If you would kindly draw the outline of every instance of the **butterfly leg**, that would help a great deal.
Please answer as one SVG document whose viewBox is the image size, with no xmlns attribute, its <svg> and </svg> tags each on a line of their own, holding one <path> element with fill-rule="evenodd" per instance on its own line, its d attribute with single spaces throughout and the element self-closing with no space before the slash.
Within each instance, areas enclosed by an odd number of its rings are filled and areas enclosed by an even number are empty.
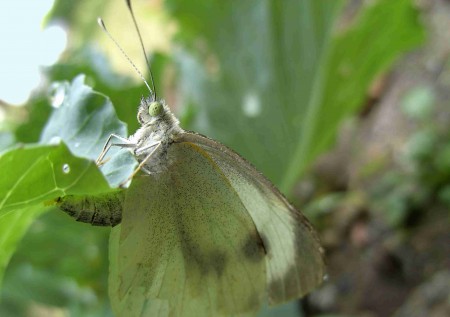
<svg viewBox="0 0 450 317">
<path fill-rule="evenodd" d="M 137 148 L 135 152 L 136 157 L 137 156 L 140 156 L 145 153 L 145 152 L 153 147 L 160 145 L 161 142 L 155 142 L 151 144 L 144 147 Z"/>
<path fill-rule="evenodd" d="M 122 188 L 140 171 L 151 157 L 160 146 L 161 144 L 161 142 L 157 142 L 159 143 L 155 143 L 145 148 L 148 149 L 154 147 L 152 151 L 142 160 L 138 166 L 130 176 L 124 181 L 120 183 L 119 187 Z"/>
<path fill-rule="evenodd" d="M 102 161 L 105 156 L 112 146 L 117 146 L 123 148 L 132 148 L 136 147 L 136 144 L 131 142 L 127 139 L 118 135 L 114 134 L 111 134 L 108 138 L 99 156 L 96 160 L 96 165 L 100 166 L 106 162 Z M 125 143 L 112 143 L 112 138 L 115 138 Z"/>
</svg>

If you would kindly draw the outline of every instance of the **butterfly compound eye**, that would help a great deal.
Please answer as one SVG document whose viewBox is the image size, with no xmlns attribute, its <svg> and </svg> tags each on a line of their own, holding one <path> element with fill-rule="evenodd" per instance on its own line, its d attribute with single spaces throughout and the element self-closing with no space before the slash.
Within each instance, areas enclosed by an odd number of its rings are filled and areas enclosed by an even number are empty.
<svg viewBox="0 0 450 317">
<path fill-rule="evenodd" d="M 150 116 L 155 117 L 161 114 L 163 107 L 161 103 L 159 102 L 152 102 L 149 106 L 148 111 Z"/>
</svg>

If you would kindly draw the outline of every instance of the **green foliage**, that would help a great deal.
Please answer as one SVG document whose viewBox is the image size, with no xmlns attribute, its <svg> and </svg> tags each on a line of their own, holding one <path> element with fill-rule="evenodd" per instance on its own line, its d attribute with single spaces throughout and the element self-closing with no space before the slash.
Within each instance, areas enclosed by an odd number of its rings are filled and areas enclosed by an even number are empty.
<svg viewBox="0 0 450 317">
<path fill-rule="evenodd" d="M 444 128 L 435 122 L 436 112 L 435 92 L 428 87 L 420 86 L 409 91 L 404 98 L 402 105 L 402 110 L 417 126 L 416 131 L 410 136 L 405 145 L 404 153 L 397 162 L 400 168 L 393 171 L 388 171 L 383 177 L 371 190 L 372 202 L 376 210 L 382 211 L 391 226 L 403 226 L 414 214 L 418 210 L 425 209 L 431 202 L 440 203 L 450 208 L 449 190 L 450 176 L 450 135 L 448 128 Z"/>
<path fill-rule="evenodd" d="M 95 92 L 89 87 L 85 85 L 83 76 L 79 76 L 74 79 L 72 84 L 65 83 L 59 84 L 55 83 L 52 92 L 53 103 L 61 102 L 61 105 L 54 110 L 42 132 L 41 137 L 41 142 L 46 143 L 51 143 L 55 138 L 64 141 L 68 146 L 71 152 L 77 156 L 95 160 L 101 151 L 109 135 L 113 133 L 120 136 L 127 136 L 127 130 L 126 125 L 118 119 L 110 99 L 103 95 Z M 134 159 L 124 151 L 124 155 L 117 157 L 102 170 L 112 187 L 117 186 L 124 177 L 132 172 L 134 165 Z M 110 152 L 114 154 L 114 149 Z"/>
<path fill-rule="evenodd" d="M 30 207 L 28 208 L 24 208 L 15 212 L 11 212 L 0 217 L 0 229 L 1 235 L 0 250 L 0 281 L 1 281 L 5 269 L 20 240 L 23 236 L 31 223 L 37 216 L 45 210 L 41 207 L 35 208 Z"/>
<path fill-rule="evenodd" d="M 57 209 L 53 209 L 34 221 L 10 263 L 4 281 L 4 288 L 0 310 L 0 316 L 25 316 L 32 308 L 33 302 L 52 307 L 60 307 L 68 312 L 72 316 L 108 316 L 108 305 L 105 285 L 107 280 L 108 266 L 107 256 L 108 252 L 107 248 L 109 232 L 109 228 L 98 228 L 94 230 L 89 226 L 83 226 L 71 220 L 67 215 L 63 214 Z M 21 214 L 17 212 L 10 215 Z"/>
<path fill-rule="evenodd" d="M 124 124 L 118 120 L 110 100 L 105 96 L 98 93 L 94 93 L 90 87 L 84 85 L 84 78 L 80 76 L 75 78 L 72 84 L 62 83 L 55 88 L 52 98 L 56 107 L 49 119 L 41 134 L 41 142 L 46 143 L 51 143 L 54 138 L 58 138 L 64 141 L 68 145 L 70 150 L 78 156 L 88 158 L 92 160 L 96 158 L 100 152 L 106 140 L 111 133 L 122 135 L 126 135 L 126 128 Z"/>
<path fill-rule="evenodd" d="M 70 60 L 59 63 L 47 70 L 47 75 L 54 81 L 62 81 L 74 78 L 81 74 L 86 75 L 86 81 L 98 91 L 104 94 L 114 101 L 116 111 L 119 118 L 127 123 L 130 131 L 136 130 L 138 126 L 136 118 L 136 111 L 139 100 L 147 89 L 143 83 L 138 85 L 132 84 L 130 79 L 116 74 L 112 72 L 111 67 L 105 56 L 88 45 L 75 52 L 72 52 Z M 167 62 L 167 58 L 160 54 L 155 54 L 151 60 L 153 68 L 152 72 L 157 82 L 162 82 L 161 76 L 162 68 Z"/>
<path fill-rule="evenodd" d="M 182 56 L 181 78 L 189 96 L 201 109 L 194 129 L 216 138 L 232 147 L 253 163 L 287 194 L 301 174 L 314 159 L 327 148 L 335 136 L 340 123 L 361 105 L 368 86 L 377 74 L 386 69 L 398 55 L 414 46 L 422 40 L 423 36 L 416 12 L 412 9 L 410 1 L 378 1 L 366 8 L 348 29 L 339 32 L 335 31 L 341 1 L 263 1 L 227 2 L 217 6 L 207 1 L 189 2 L 170 0 L 167 5 L 181 25 L 181 41 L 193 44 L 192 37 L 198 36 L 205 41 L 200 52 L 194 52 L 196 64 Z"/>
<path fill-rule="evenodd" d="M 96 93 L 83 84 L 83 77 L 76 78 L 72 85 L 61 84 L 59 97 L 63 97 L 61 108 L 55 109 L 42 132 L 41 145 L 36 144 L 15 148 L 3 154 L 0 158 L 0 169 L 4 172 L 0 182 L 0 224 L 9 230 L 0 230 L 0 239 L 3 243 L 0 255 L 0 260 L 3 270 L 14 251 L 16 245 L 34 218 L 47 209 L 43 203 L 51 204 L 52 200 L 61 196 L 73 194 L 92 194 L 106 192 L 111 190 L 104 177 L 93 162 L 79 157 L 83 157 L 92 159 L 99 153 L 108 134 L 112 132 L 126 134 L 126 128 L 116 117 L 109 99 Z M 128 164 L 128 169 L 122 169 L 119 173 L 125 173 L 133 169 L 133 164 Z M 107 175 L 113 175 L 110 181 L 114 182 L 115 170 L 110 168 Z M 65 144 L 48 145 L 62 140 L 70 147 L 68 149 Z M 117 178 L 123 178 L 123 174 L 119 174 Z"/>
<path fill-rule="evenodd" d="M 156 83 L 161 85 L 165 72 L 175 64 L 180 95 L 185 106 L 181 119 L 192 129 L 217 139 L 232 147 L 257 166 L 288 194 L 298 178 L 318 155 L 326 150 L 335 137 L 340 123 L 355 112 L 362 103 L 368 86 L 377 74 L 387 69 L 399 54 L 411 49 L 423 39 L 423 32 L 417 21 L 417 14 L 408 0 L 381 0 L 364 9 L 359 16 L 348 28 L 336 30 L 343 1 L 316 0 L 208 1 L 165 0 L 166 8 L 180 27 L 175 39 L 181 47 L 171 56 L 157 54 L 153 56 L 152 65 Z M 49 209 L 42 204 L 64 194 L 92 194 L 112 190 L 93 162 L 110 132 L 126 136 L 126 127 L 117 118 L 109 98 L 114 102 L 119 117 L 128 123 L 132 132 L 136 127 L 136 109 L 145 88 L 113 73 L 108 63 L 87 41 L 93 37 L 92 29 L 97 27 L 94 16 L 101 15 L 98 1 L 69 4 L 59 0 L 54 10 L 54 15 L 67 20 L 75 39 L 66 59 L 46 71 L 52 84 L 51 95 L 58 106 L 58 93 L 62 94 L 64 103 L 52 111 L 45 92 L 33 99 L 30 105 L 30 120 L 11 134 L 2 134 L 1 144 L 10 145 L 12 140 L 41 143 L 12 149 L 0 155 L 0 168 L 4 174 L 0 181 L 0 277 L 23 235 L 36 217 Z M 67 217 L 56 221 L 48 214 L 31 227 L 41 224 L 46 230 L 28 233 L 10 268 L 11 278 L 6 278 L 4 296 L 12 303 L 23 303 L 28 298 L 49 305 L 71 307 L 71 312 L 85 316 L 106 316 L 105 276 L 101 274 L 79 274 L 92 267 L 89 257 L 82 253 L 86 246 L 105 245 L 106 230 L 74 223 Z M 12 291 L 18 284 L 31 285 L 27 274 L 35 275 L 37 281 L 49 279 L 49 263 L 56 269 L 55 278 L 48 286 L 49 292 L 45 298 L 27 296 Z M 48 254 L 37 261 L 33 254 L 25 252 L 35 239 L 43 244 L 34 244 L 34 249 L 46 249 L 51 236 L 50 231 L 61 241 L 53 247 L 60 252 L 75 239 L 81 242 L 72 248 L 70 253 L 54 259 Z M 132 170 L 134 162 L 129 157 L 120 156 L 103 170 L 110 184 L 115 184 Z M 54 82 L 71 79 L 82 73 L 86 74 L 86 80 L 110 98 L 93 91 L 78 77 L 71 84 Z M 47 300 L 69 284 L 73 286 L 72 298 L 62 296 L 54 301 Z M 106 272 L 103 248 L 96 258 L 100 263 L 95 272 Z M 59 137 L 65 144 L 50 145 Z M 42 289 L 29 287 L 31 293 L 39 293 Z M 99 298 L 90 302 L 93 289 Z"/>
<path fill-rule="evenodd" d="M 0 168 L 3 172 L 3 176 L 0 181 L 0 190 L 2 199 L 0 203 L 0 218 L 15 210 L 30 207 L 54 198 L 70 194 L 100 193 L 109 190 L 109 187 L 93 162 L 75 157 L 69 152 L 64 144 L 56 146 L 28 146 L 12 150 L 2 155 L 0 159 Z"/>
</svg>

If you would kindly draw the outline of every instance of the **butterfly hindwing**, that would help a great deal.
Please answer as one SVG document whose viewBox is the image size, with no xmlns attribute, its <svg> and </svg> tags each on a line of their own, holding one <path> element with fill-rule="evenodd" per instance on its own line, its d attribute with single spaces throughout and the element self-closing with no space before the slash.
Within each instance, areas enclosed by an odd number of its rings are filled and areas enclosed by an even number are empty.
<svg viewBox="0 0 450 317">
<path fill-rule="evenodd" d="M 195 144 L 207 152 L 209 156 L 223 173 L 235 190 L 246 209 L 251 216 L 264 243 L 266 250 L 268 295 L 270 304 L 276 304 L 300 297 L 311 291 L 322 282 L 325 272 L 325 268 L 322 251 L 318 238 L 308 221 L 303 215 L 290 205 L 281 193 L 261 174 L 255 168 L 236 153 L 217 142 L 195 133 L 184 133 L 177 142 Z"/>
<path fill-rule="evenodd" d="M 253 316 L 259 309 L 264 301 L 266 288 L 266 265 L 264 244 L 250 216 L 235 189 L 210 157 L 202 148 L 190 143 L 175 144 L 169 147 L 170 168 L 156 175 L 140 175 L 133 180 L 125 199 L 121 226 L 114 228 L 111 238 L 110 297 L 118 317 L 126 316 Z"/>
</svg>

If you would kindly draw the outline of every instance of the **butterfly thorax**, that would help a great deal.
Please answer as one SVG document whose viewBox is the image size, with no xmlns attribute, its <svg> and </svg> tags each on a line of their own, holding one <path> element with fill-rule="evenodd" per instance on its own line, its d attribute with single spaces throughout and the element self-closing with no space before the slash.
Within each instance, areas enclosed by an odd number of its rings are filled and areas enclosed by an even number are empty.
<svg viewBox="0 0 450 317">
<path fill-rule="evenodd" d="M 151 174 L 156 174 L 166 170 L 172 161 L 167 156 L 167 151 L 175 138 L 184 131 L 179 125 L 179 121 L 172 113 L 169 108 L 163 100 L 154 101 L 151 97 L 146 99 L 142 98 L 138 113 L 138 120 L 142 126 L 128 139 L 137 145 L 132 151 L 139 163 L 146 159 L 143 171 Z M 157 103 L 162 108 L 157 115 L 153 116 L 149 114 L 149 108 L 153 103 Z"/>
</svg>

